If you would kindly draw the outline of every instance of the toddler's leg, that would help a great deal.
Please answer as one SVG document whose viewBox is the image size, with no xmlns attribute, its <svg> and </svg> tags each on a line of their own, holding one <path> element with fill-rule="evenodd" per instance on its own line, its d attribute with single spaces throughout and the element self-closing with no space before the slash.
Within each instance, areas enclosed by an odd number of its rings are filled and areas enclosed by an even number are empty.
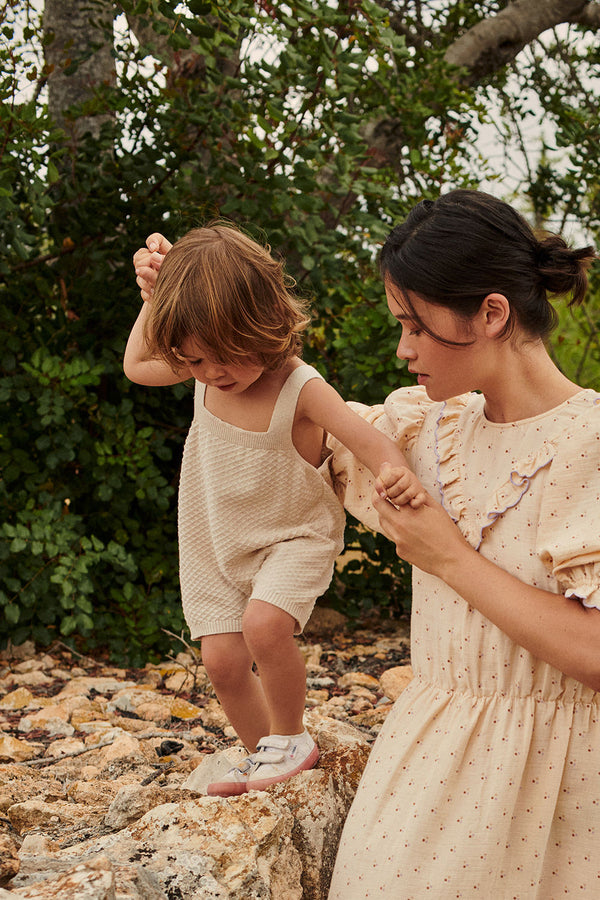
<svg viewBox="0 0 600 900">
<path fill-rule="evenodd" d="M 304 661 L 294 638 L 295 621 L 291 615 L 267 602 L 251 599 L 243 617 L 243 636 L 249 660 L 254 659 L 257 665 L 265 703 L 269 716 L 257 749 L 243 764 L 230 770 L 221 780 L 208 785 L 208 795 L 232 796 L 251 790 L 261 790 L 314 766 L 319 758 L 319 751 L 312 737 L 304 728 L 303 721 L 306 687 L 306 678 Z M 228 697 L 227 703 L 222 701 L 226 711 L 241 737 L 240 726 L 231 719 L 232 698 Z M 239 724 L 242 717 L 240 709 L 237 720 Z M 257 723 L 255 718 L 248 725 Z M 215 685 L 220 700 L 221 695 Z"/>
<path fill-rule="evenodd" d="M 251 599 L 243 617 L 243 635 L 251 656 L 256 662 L 262 686 L 270 714 L 270 727 L 264 734 L 293 735 L 303 731 L 303 718 L 306 690 L 306 673 L 304 661 L 294 637 L 295 621 L 290 614 L 267 602 Z"/>
<path fill-rule="evenodd" d="M 202 638 L 202 660 L 217 696 L 230 722 L 238 735 L 249 751 L 253 752 L 260 737 L 269 732 L 270 716 L 260 680 L 252 671 L 253 661 L 241 632 L 224 634 L 207 635 Z"/>
</svg>

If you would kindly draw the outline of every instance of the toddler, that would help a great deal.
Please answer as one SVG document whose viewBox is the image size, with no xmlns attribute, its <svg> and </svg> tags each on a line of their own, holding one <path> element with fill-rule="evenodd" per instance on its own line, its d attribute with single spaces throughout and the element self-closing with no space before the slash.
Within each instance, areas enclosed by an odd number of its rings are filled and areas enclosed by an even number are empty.
<svg viewBox="0 0 600 900">
<path fill-rule="evenodd" d="M 195 378 L 194 418 L 184 448 L 179 495 L 180 578 L 184 613 L 193 640 L 201 640 L 203 662 L 221 705 L 250 755 L 207 789 L 210 795 L 229 796 L 266 788 L 316 764 L 320 753 L 303 724 L 305 701 L 305 667 L 294 637 L 304 628 L 316 600 L 328 587 L 336 557 L 343 547 L 344 512 L 328 478 L 322 451 L 326 431 L 332 434 L 377 476 L 385 462 L 395 466 L 394 504 L 423 505 L 425 494 L 395 444 L 352 411 L 318 372 L 300 359 L 301 333 L 309 322 L 304 303 L 292 293 L 282 267 L 264 248 L 226 222 L 190 231 L 172 247 L 159 236 L 148 239 L 148 249 L 139 249 L 133 258 L 145 302 L 129 336 L 123 366 L 128 379 L 144 385 L 169 385 Z M 169 253 L 152 252 L 153 245 Z"/>
</svg>

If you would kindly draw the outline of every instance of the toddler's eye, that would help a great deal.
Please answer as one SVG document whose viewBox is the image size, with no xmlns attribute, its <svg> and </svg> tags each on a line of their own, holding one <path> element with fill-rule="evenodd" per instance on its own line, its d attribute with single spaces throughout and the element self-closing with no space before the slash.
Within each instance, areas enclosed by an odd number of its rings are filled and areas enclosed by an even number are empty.
<svg viewBox="0 0 600 900">
<path fill-rule="evenodd" d="M 410 331 L 410 335 L 413 336 L 417 336 L 421 334 L 421 329 L 413 329 Z"/>
</svg>

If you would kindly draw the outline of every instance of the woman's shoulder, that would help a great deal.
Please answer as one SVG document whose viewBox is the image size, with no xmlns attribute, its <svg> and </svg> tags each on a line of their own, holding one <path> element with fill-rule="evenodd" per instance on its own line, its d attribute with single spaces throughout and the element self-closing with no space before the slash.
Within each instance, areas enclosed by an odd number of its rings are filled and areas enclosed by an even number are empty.
<svg viewBox="0 0 600 900">
<path fill-rule="evenodd" d="M 547 416 L 549 420 L 554 426 L 553 435 L 550 439 L 553 443 L 560 444 L 566 441 L 570 442 L 579 440 L 600 439 L 600 393 L 590 389 L 583 389 Z"/>
<path fill-rule="evenodd" d="M 482 396 L 476 393 L 467 393 L 455 396 L 443 401 L 436 401 L 429 398 L 425 387 L 418 385 L 400 388 L 390 393 L 384 402 L 384 408 L 387 415 L 393 418 L 409 418 L 414 420 L 422 419 L 431 414 L 436 420 L 440 418 L 454 418 L 459 416 L 470 408 L 479 408 L 482 404 Z"/>
</svg>

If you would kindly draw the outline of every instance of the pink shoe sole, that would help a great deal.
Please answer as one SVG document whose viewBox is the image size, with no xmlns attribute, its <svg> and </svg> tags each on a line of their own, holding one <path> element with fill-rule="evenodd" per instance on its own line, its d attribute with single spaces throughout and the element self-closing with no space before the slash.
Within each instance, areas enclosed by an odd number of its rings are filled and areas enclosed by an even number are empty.
<svg viewBox="0 0 600 900">
<path fill-rule="evenodd" d="M 271 785 L 285 781 L 302 771 L 309 770 L 315 766 L 320 756 L 319 750 L 316 745 L 307 758 L 295 769 L 287 773 L 280 775 L 248 782 L 245 786 L 247 791 L 259 790 L 263 790 Z"/>
<path fill-rule="evenodd" d="M 237 796 L 247 792 L 248 788 L 246 782 L 240 782 L 236 783 L 228 782 L 216 782 L 208 785 L 207 790 L 207 796 L 220 796 L 222 797 Z"/>
</svg>

